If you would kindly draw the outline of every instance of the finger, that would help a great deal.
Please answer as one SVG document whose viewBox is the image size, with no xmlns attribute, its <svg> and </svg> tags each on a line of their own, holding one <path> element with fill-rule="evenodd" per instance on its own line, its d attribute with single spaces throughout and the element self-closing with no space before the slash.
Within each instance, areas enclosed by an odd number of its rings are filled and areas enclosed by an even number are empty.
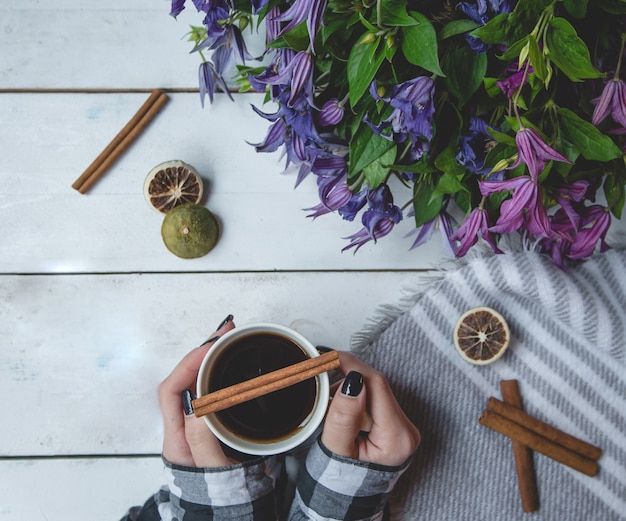
<svg viewBox="0 0 626 521">
<path fill-rule="evenodd" d="M 368 411 L 374 423 L 378 423 L 383 425 L 394 424 L 399 420 L 404 421 L 408 419 L 402 410 L 391 389 L 386 378 L 382 374 L 347 352 L 339 352 L 341 366 L 341 370 L 345 373 L 352 371 L 360 372 L 363 376 L 365 382 L 369 389 L 368 396 Z"/>
<path fill-rule="evenodd" d="M 159 388 L 159 400 L 164 422 L 164 439 L 163 452 L 166 459 L 175 463 L 175 459 L 182 460 L 187 460 L 191 457 L 189 450 L 184 441 L 184 417 L 181 405 L 181 393 L 184 389 L 195 388 L 195 382 L 199 368 L 206 353 L 216 340 L 212 340 L 193 350 L 185 356 L 168 376 L 164 379 Z M 218 337 L 235 327 L 231 314 L 209 338 Z M 189 464 L 189 462 L 183 463 L 181 460 L 180 464 Z"/>
<path fill-rule="evenodd" d="M 366 405 L 366 399 L 363 381 L 363 377 L 359 372 L 351 371 L 345 378 L 340 392 L 336 393 L 329 407 L 323 428 L 322 441 L 329 450 L 339 455 L 351 458 L 356 458 L 358 454 L 356 440 L 360 432 Z"/>
<path fill-rule="evenodd" d="M 205 422 L 203 418 L 196 418 L 191 407 L 191 401 L 193 396 L 189 390 L 183 391 L 183 400 L 185 411 L 184 421 L 185 439 L 190 450 L 193 461 L 195 467 L 220 467 L 232 464 L 231 460 L 227 458 L 222 449 L 219 441 L 210 430 Z"/>
</svg>

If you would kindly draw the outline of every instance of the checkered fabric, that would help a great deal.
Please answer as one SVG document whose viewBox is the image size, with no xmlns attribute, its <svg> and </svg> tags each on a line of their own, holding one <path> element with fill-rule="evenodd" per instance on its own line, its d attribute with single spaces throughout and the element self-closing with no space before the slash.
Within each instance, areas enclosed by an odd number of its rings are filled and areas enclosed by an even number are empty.
<svg viewBox="0 0 626 521">
<path fill-rule="evenodd" d="M 173 465 L 165 461 L 165 473 L 166 485 L 142 506 L 132 508 L 121 521 L 277 521 L 283 509 L 280 481 L 284 476 L 284 460 L 280 455 L 267 458 L 260 458 L 236 465 L 214 469 L 207 468 L 201 469 Z M 400 467 L 388 467 L 373 465 L 337 456 L 330 452 L 319 441 L 312 443 L 298 478 L 298 488 L 289 515 L 289 521 L 312 520 L 353 520 L 374 521 L 383 519 L 388 495 L 399 477 L 408 466 L 409 462 Z"/>
<path fill-rule="evenodd" d="M 348 521 L 377 521 L 383 519 L 388 496 L 398 479 L 409 465 L 410 459 L 398 468 L 371 464 L 338 456 L 332 453 L 318 440 L 311 448 L 307 456 L 305 466 L 300 473 L 295 497 L 289 516 L 289 521 L 300 521 L 304 520 L 325 521 L 341 520 Z"/>
<path fill-rule="evenodd" d="M 196 468 L 173 465 L 166 461 L 164 469 L 166 485 L 140 508 L 134 507 L 121 521 L 275 521 L 277 509 L 275 493 L 276 484 L 284 469 L 281 457 L 256 458 L 247 462 L 227 467 L 215 468 Z"/>
</svg>

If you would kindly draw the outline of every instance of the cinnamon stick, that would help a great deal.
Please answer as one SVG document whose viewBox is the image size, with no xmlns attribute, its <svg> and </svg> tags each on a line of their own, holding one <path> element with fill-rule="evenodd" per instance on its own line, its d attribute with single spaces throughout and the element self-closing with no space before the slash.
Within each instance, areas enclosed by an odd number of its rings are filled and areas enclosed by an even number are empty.
<svg viewBox="0 0 626 521">
<path fill-rule="evenodd" d="M 496 398 L 492 397 L 488 399 L 487 408 L 535 433 L 540 436 L 571 451 L 576 452 L 587 459 L 598 460 L 602 454 L 602 449 L 553 427 L 537 418 L 531 416 L 521 410 L 504 403 Z"/>
<path fill-rule="evenodd" d="M 112 165 L 127 149 L 152 120 L 168 100 L 168 96 L 162 91 L 157 89 L 152 91 L 149 97 L 135 114 L 109 144 L 87 168 L 83 173 L 72 185 L 73 188 L 84 194 Z"/>
<path fill-rule="evenodd" d="M 337 368 L 340 364 L 337 351 L 333 351 L 308 359 L 304 361 L 219 390 L 200 397 L 192 401 L 195 416 L 199 417 L 225 409 L 301 382 L 327 371 Z"/>
<path fill-rule="evenodd" d="M 490 409 L 485 409 L 479 419 L 479 423 L 514 440 L 519 442 L 533 450 L 551 458 L 560 463 L 589 476 L 595 476 L 598 471 L 598 465 L 597 461 L 586 457 L 542 436 L 531 430 L 517 423 Z"/>
<path fill-rule="evenodd" d="M 539 506 L 539 499 L 532 450 L 516 440 L 511 440 L 522 507 L 524 512 L 533 512 L 538 510 Z M 508 404 L 518 409 L 523 410 L 523 405 L 517 380 L 502 380 L 500 385 L 503 401 Z"/>
</svg>

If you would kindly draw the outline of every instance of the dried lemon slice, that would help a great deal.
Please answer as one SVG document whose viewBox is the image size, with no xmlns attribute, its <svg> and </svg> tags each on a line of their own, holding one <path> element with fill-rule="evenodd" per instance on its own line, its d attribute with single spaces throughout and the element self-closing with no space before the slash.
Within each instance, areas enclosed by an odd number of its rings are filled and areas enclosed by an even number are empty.
<svg viewBox="0 0 626 521">
<path fill-rule="evenodd" d="M 203 185 L 201 177 L 194 167 L 180 160 L 171 160 L 160 164 L 153 168 L 146 177 L 144 184 L 144 194 L 149 204 L 156 210 L 162 213 L 167 213 L 173 208 L 186 203 L 199 203 L 203 193 Z"/>
<path fill-rule="evenodd" d="M 501 357 L 509 345 L 510 333 L 508 325 L 500 313 L 488 307 L 477 307 L 466 312 L 459 318 L 454 330 L 454 344 L 461 357 L 472 364 L 481 365 L 492 363 Z"/>
</svg>

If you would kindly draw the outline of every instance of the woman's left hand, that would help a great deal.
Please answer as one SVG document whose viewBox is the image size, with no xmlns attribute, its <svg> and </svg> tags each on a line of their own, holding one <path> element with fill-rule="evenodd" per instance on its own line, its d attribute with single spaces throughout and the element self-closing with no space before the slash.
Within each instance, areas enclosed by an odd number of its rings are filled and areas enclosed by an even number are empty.
<svg viewBox="0 0 626 521">
<path fill-rule="evenodd" d="M 163 457 L 170 463 L 183 466 L 204 468 L 228 466 L 236 463 L 225 455 L 218 440 L 210 430 L 202 418 L 197 418 L 193 414 L 185 414 L 183 410 L 182 395 L 183 391 L 195 389 L 197 375 L 204 356 L 218 338 L 235 327 L 230 314 L 216 331 L 210 337 L 212 341 L 206 343 L 187 354 L 168 376 L 164 379 L 159 388 L 159 400 L 164 423 Z"/>
</svg>

